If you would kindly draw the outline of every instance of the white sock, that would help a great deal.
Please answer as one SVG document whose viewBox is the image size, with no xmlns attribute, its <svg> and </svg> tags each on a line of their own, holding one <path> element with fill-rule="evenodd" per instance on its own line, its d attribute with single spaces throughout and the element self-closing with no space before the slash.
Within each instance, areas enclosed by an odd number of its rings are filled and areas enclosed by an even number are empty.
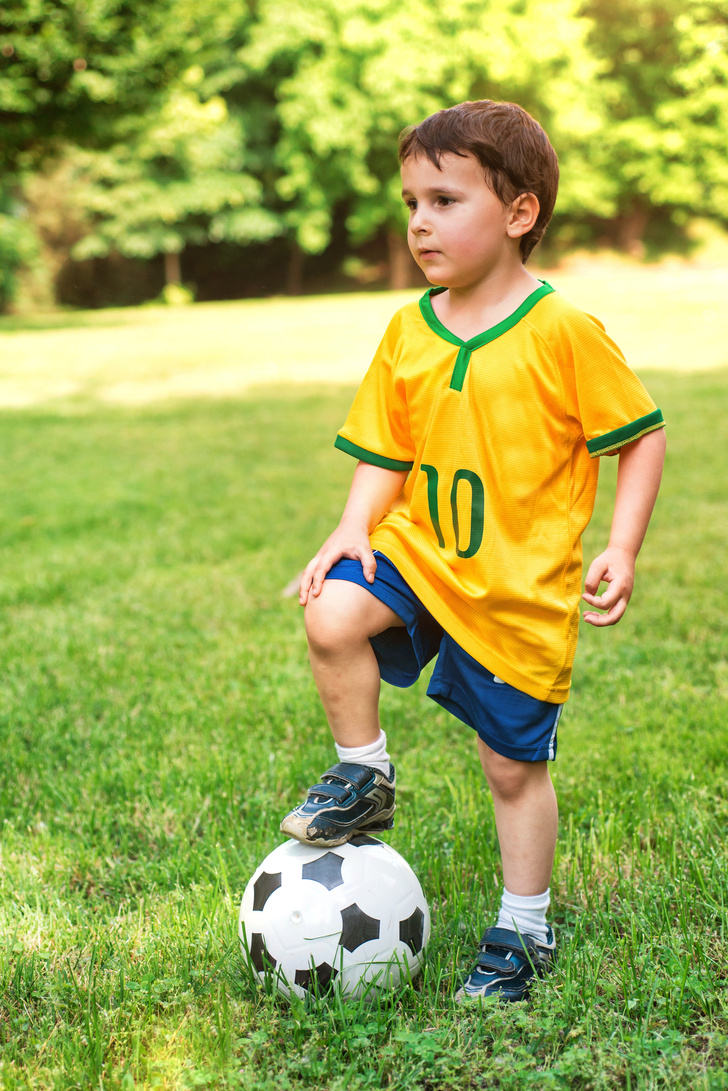
<svg viewBox="0 0 728 1091">
<path fill-rule="evenodd" d="M 379 738 L 372 743 L 359 747 L 345 747 L 335 744 L 338 757 L 340 762 L 364 765 L 375 769 L 388 777 L 390 769 L 390 759 L 387 750 L 387 741 L 385 731 L 380 731 Z"/>
<path fill-rule="evenodd" d="M 542 894 L 531 896 L 520 896 L 512 894 L 503 887 L 502 901 L 496 927 L 519 931 L 523 935 L 529 935 L 542 943 L 548 943 L 548 931 L 546 921 L 546 914 L 550 901 L 550 887 Z"/>
</svg>

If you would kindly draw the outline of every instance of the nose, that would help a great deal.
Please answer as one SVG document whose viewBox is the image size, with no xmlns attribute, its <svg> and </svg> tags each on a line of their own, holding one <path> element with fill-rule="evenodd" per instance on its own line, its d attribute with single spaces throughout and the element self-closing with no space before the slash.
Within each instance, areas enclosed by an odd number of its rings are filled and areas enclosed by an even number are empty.
<svg viewBox="0 0 728 1091">
<path fill-rule="evenodd" d="M 420 205 L 410 214 L 409 229 L 414 234 L 421 234 L 425 232 L 429 229 L 426 219 L 425 212 L 421 205 Z"/>
</svg>

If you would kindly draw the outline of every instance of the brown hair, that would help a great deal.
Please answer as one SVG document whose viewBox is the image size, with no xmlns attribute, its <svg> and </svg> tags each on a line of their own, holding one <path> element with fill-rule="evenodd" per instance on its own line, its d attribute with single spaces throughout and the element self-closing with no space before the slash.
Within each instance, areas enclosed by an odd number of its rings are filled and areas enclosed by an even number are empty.
<svg viewBox="0 0 728 1091">
<path fill-rule="evenodd" d="M 424 154 L 439 170 L 441 157 L 448 153 L 464 156 L 470 154 L 477 158 L 483 167 L 488 185 L 503 204 L 509 204 L 523 193 L 533 193 L 539 201 L 539 213 L 533 228 L 520 239 L 521 258 L 525 263 L 533 249 L 543 236 L 552 214 L 557 194 L 559 173 L 557 157 L 543 129 L 525 110 L 513 103 L 481 100 L 465 102 L 433 114 L 418 125 L 408 127 L 400 133 L 399 146 L 400 163 L 410 156 Z"/>
</svg>

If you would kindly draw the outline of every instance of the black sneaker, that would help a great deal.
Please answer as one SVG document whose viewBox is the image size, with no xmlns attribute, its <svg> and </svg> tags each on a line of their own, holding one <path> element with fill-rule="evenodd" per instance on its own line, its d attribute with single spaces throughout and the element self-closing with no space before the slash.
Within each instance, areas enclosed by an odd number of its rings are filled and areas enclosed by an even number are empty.
<svg viewBox="0 0 728 1091">
<path fill-rule="evenodd" d="M 304 843 L 332 847 L 342 844 L 358 833 L 376 833 L 392 828 L 395 808 L 395 768 L 390 762 L 388 777 L 372 767 L 350 763 L 337 763 L 324 773 L 320 782 L 309 789 L 306 800 L 286 815 L 280 825 L 281 832 Z"/>
<path fill-rule="evenodd" d="M 539 942 L 529 935 L 522 935 L 509 929 L 491 927 L 486 930 L 480 943 L 477 963 L 456 995 L 458 1001 L 492 999 L 507 1002 L 514 1002 L 527 999 L 535 976 L 542 976 L 551 969 L 555 943 L 553 932 L 549 927 L 546 944 Z"/>
</svg>

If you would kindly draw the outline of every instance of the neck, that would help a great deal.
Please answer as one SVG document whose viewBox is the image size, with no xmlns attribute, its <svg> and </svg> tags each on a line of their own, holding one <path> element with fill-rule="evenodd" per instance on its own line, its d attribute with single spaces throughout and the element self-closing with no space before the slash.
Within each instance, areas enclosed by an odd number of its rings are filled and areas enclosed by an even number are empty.
<svg viewBox="0 0 728 1091">
<path fill-rule="evenodd" d="M 509 316 L 541 285 L 519 262 L 519 268 L 510 274 L 502 271 L 471 286 L 451 286 L 444 292 L 433 297 L 433 309 L 443 325 L 463 340 L 467 340 L 492 327 Z"/>
</svg>

